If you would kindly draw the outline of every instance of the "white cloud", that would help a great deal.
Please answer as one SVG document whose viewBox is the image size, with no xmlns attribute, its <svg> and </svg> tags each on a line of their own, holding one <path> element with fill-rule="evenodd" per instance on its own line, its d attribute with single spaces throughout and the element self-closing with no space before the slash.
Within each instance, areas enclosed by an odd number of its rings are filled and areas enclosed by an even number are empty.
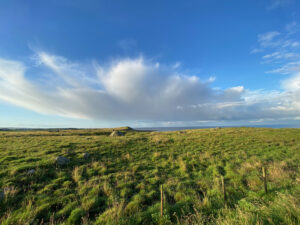
<svg viewBox="0 0 300 225">
<path fill-rule="evenodd" d="M 281 67 L 273 70 L 272 71 L 268 71 L 267 73 L 271 73 L 288 74 L 292 74 L 296 73 L 300 71 L 300 61 L 296 61 L 294 62 L 290 62 L 285 64 Z"/>
<path fill-rule="evenodd" d="M 113 121 L 163 121 L 167 122 L 186 121 L 215 121 L 220 120 L 225 121 L 271 119 L 282 118 L 293 118 L 300 114 L 300 89 L 298 76 L 292 76 L 282 82 L 283 92 L 264 92 L 260 90 L 249 91 L 242 86 L 233 87 L 226 89 L 217 89 L 210 86 L 215 78 L 211 78 L 207 81 L 202 81 L 199 77 L 182 73 L 172 66 L 163 65 L 143 58 L 125 59 L 115 61 L 105 66 L 94 63 L 77 63 L 71 62 L 63 57 L 48 54 L 44 52 L 39 52 L 36 57 L 42 70 L 48 69 L 51 73 L 51 84 L 29 79 L 27 67 L 23 63 L 0 59 L 0 99 L 10 103 L 44 114 L 58 115 L 67 117 L 108 120 Z"/>
<path fill-rule="evenodd" d="M 292 22 L 287 24 L 285 27 L 285 28 L 289 35 L 292 34 L 296 33 L 300 28 L 300 27 L 297 23 L 296 21 L 292 21 Z"/>
<path fill-rule="evenodd" d="M 300 46 L 300 43 L 298 41 L 286 40 L 282 43 L 282 48 L 287 48 L 294 49 Z"/>
<path fill-rule="evenodd" d="M 180 62 L 176 62 L 173 66 L 174 69 L 178 69 L 181 65 L 181 63 Z"/>
<path fill-rule="evenodd" d="M 275 37 L 279 36 L 281 34 L 277 31 L 270 31 L 272 32 L 268 32 L 263 34 L 258 35 L 258 41 L 262 47 L 267 47 L 274 46 L 279 45 L 277 44 L 279 43 L 274 41 Z"/>
<path fill-rule="evenodd" d="M 123 39 L 119 41 L 117 42 L 119 43 L 117 43 L 120 48 L 126 52 L 129 51 L 135 50 L 137 46 L 137 43 L 135 39 L 131 38 L 126 38 L 128 39 Z"/>
<path fill-rule="evenodd" d="M 216 79 L 216 77 L 212 76 L 210 76 L 208 80 L 208 82 L 212 82 L 211 83 L 215 81 Z"/>
<path fill-rule="evenodd" d="M 281 7 L 288 5 L 290 3 L 291 3 L 292 0 L 271 0 L 269 5 L 267 7 L 268 10 L 271 10 Z"/>
<path fill-rule="evenodd" d="M 295 59 L 299 58 L 300 54 L 293 52 L 283 52 L 277 51 L 269 54 L 267 54 L 262 57 L 265 61 L 263 62 L 267 63 L 265 62 L 269 63 L 273 61 L 283 60 L 290 59 Z"/>
<path fill-rule="evenodd" d="M 300 91 L 300 70 L 297 70 L 299 71 L 295 74 L 294 74 L 290 77 L 289 78 L 282 81 L 282 85 L 284 89 L 294 92 L 298 92 Z M 300 97 L 299 92 L 298 95 L 296 96 Z M 298 105 L 300 103 L 300 99 L 299 97 L 299 101 Z"/>
<path fill-rule="evenodd" d="M 249 52 L 252 54 L 263 52 L 263 49 L 261 48 L 254 48 Z"/>
<path fill-rule="evenodd" d="M 263 34 L 258 35 L 258 40 L 257 40 L 259 47 L 253 49 L 251 53 L 255 53 L 264 52 L 264 55 L 262 57 L 262 63 L 271 63 L 279 68 L 277 68 L 266 72 L 269 73 L 273 73 L 290 74 L 299 71 L 300 51 L 299 53 L 300 47 L 300 42 L 294 38 L 299 38 L 294 34 L 297 34 L 298 28 L 298 24 L 294 21 L 285 26 L 285 31 L 281 32 L 275 31 L 267 32 Z"/>
<path fill-rule="evenodd" d="M 282 55 L 286 54 L 291 53 L 298 50 L 300 46 L 300 42 L 293 39 L 292 36 L 296 33 L 298 29 L 296 29 L 298 26 L 296 22 L 287 25 L 286 26 L 285 32 L 272 31 L 261 34 L 259 34 L 257 38 L 258 46 L 252 49 L 250 53 L 258 53 L 267 51 L 272 50 L 276 50 L 273 54 L 274 56 L 279 55 L 283 56 Z"/>
</svg>

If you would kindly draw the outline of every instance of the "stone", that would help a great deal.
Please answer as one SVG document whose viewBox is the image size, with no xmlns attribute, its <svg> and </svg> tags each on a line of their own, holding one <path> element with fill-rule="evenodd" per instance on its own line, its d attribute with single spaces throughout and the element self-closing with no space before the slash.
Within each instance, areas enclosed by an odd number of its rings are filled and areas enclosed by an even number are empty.
<svg viewBox="0 0 300 225">
<path fill-rule="evenodd" d="M 70 160 L 67 158 L 62 156 L 58 156 L 56 159 L 56 163 L 61 166 L 63 166 L 69 164 Z"/>
<path fill-rule="evenodd" d="M 32 169 L 28 171 L 27 174 L 30 175 L 34 174 L 35 173 L 35 169 Z"/>
<path fill-rule="evenodd" d="M 83 153 L 83 157 L 86 161 L 90 156 L 90 154 L 88 153 Z"/>
</svg>

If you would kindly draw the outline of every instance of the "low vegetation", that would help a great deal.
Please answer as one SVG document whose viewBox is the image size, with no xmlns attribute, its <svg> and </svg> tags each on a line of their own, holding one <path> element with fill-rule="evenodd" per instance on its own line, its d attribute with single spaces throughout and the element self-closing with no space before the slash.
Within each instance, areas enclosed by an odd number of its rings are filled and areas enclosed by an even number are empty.
<svg viewBox="0 0 300 225">
<path fill-rule="evenodd" d="M 300 224 L 300 129 L 236 128 L 207 129 L 165 132 L 139 132 L 126 128 L 120 128 L 124 136 L 110 136 L 111 129 L 31 131 L 0 131 L 0 224 L 141 224 L 295 224 Z M 265 194 L 262 167 L 266 167 L 268 192 Z M 58 156 L 68 158 L 67 165 L 59 165 L 56 160 Z M 163 185 L 163 214 L 161 217 L 161 196 L 160 189 Z M 221 181 L 223 176 L 227 198 L 225 202 Z"/>
</svg>

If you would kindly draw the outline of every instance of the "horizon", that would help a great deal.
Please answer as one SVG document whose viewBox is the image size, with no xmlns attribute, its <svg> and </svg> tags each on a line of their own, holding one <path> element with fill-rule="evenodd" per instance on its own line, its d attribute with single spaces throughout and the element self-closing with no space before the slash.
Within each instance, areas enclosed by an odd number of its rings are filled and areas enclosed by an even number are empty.
<svg viewBox="0 0 300 225">
<path fill-rule="evenodd" d="M 118 1 L 112 2 L 91 0 L 63 1 L 52 0 L 46 2 L 26 1 L 26 3 L 13 0 L 0 2 L 0 95 L 0 128 L 16 127 L 21 128 L 104 128 L 128 126 L 137 128 L 166 127 L 204 127 L 275 126 L 300 127 L 300 2 L 295 0 L 238 1 L 222 2 L 204 0 L 187 2 L 161 1 L 142 2 L 134 0 L 126 2 Z"/>
<path fill-rule="evenodd" d="M 128 126 L 116 127 L 94 127 L 90 128 L 82 127 L 0 127 L 0 130 L 53 130 L 57 130 L 55 129 L 62 130 L 77 130 L 92 129 L 90 130 L 97 129 L 115 129 L 120 128 L 127 127 L 134 130 L 140 130 L 144 131 L 148 130 L 167 131 L 185 130 L 194 129 L 199 129 L 220 128 L 267 128 L 278 129 L 282 128 L 293 129 L 300 129 L 300 125 L 296 125 L 292 126 L 293 125 L 280 124 L 282 125 L 275 124 L 257 125 L 253 124 L 255 125 L 249 125 L 223 126 L 169 126 L 147 127 L 132 127 Z"/>
</svg>

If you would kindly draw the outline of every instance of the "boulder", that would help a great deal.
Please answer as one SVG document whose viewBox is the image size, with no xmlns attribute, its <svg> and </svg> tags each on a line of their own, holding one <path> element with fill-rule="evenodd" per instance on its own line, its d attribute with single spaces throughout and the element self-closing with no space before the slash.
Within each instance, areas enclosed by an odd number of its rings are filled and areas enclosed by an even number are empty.
<svg viewBox="0 0 300 225">
<path fill-rule="evenodd" d="M 56 159 L 56 163 L 61 166 L 63 166 L 69 164 L 70 160 L 67 158 L 62 156 L 58 156 Z"/>
<path fill-rule="evenodd" d="M 109 135 L 112 137 L 120 136 L 124 136 L 124 133 L 119 131 L 114 131 Z"/>
</svg>

